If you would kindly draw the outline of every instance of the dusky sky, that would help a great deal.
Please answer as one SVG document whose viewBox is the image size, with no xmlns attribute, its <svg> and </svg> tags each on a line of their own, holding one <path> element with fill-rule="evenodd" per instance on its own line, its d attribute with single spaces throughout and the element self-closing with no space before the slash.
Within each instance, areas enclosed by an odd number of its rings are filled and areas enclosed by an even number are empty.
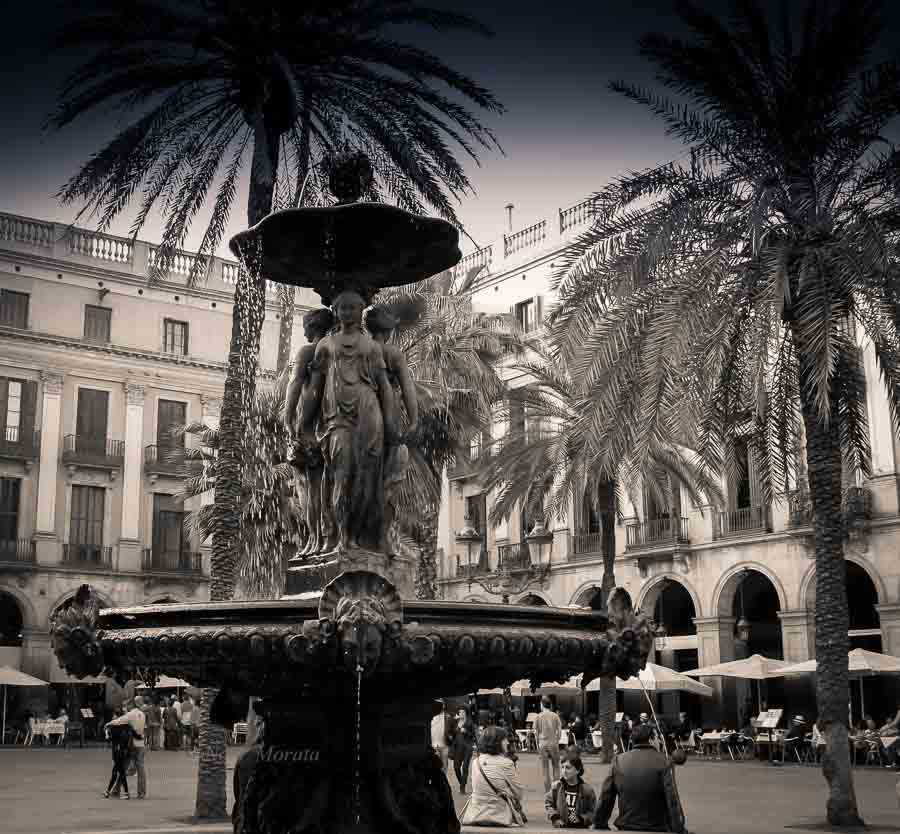
<svg viewBox="0 0 900 834">
<path fill-rule="evenodd" d="M 496 31 L 491 39 L 460 33 L 448 35 L 406 28 L 403 39 L 432 50 L 453 67 L 468 74 L 493 91 L 508 111 L 502 116 L 488 119 L 506 153 L 482 152 L 480 167 L 467 163 L 467 172 L 476 192 L 456 209 L 469 234 L 482 245 L 497 238 L 505 228 L 505 203 L 514 203 L 513 228 L 521 228 L 581 199 L 616 176 L 678 156 L 683 148 L 663 133 L 662 123 L 646 110 L 609 91 L 606 83 L 617 78 L 641 84 L 653 84 L 651 67 L 637 55 L 636 39 L 647 31 L 674 32 L 680 28 L 670 0 L 564 0 L 559 3 L 534 0 L 433 0 L 433 4 L 472 13 Z M 44 133 L 41 126 L 53 106 L 58 87 L 75 56 L 54 55 L 48 43 L 61 15 L 55 0 L 31 0 L 15 4 L 3 17 L 7 28 L 0 91 L 0 188 L 0 211 L 71 223 L 76 209 L 60 205 L 53 194 L 111 134 L 117 122 L 100 118 L 81 120 L 60 133 Z M 245 227 L 245 188 L 232 211 L 228 235 Z M 185 245 L 189 250 L 197 245 L 208 215 L 200 213 Z M 152 216 L 139 237 L 149 240 L 159 239 L 160 221 Z M 127 211 L 110 231 L 126 235 L 131 214 Z M 730 3 L 712 0 L 702 5 L 726 10 Z"/>
</svg>

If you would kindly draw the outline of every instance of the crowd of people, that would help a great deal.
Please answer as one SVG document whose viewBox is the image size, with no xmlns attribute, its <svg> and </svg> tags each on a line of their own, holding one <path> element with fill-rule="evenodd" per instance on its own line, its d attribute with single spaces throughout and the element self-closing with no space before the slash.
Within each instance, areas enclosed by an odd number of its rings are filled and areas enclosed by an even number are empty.
<svg viewBox="0 0 900 834">
<path fill-rule="evenodd" d="M 554 709 L 550 699 L 544 698 L 532 728 L 542 769 L 547 818 L 554 827 L 607 829 L 617 801 L 619 812 L 615 825 L 620 830 L 687 831 L 670 761 L 648 716 L 642 714 L 637 722 L 619 722 L 629 737 L 629 752 L 618 755 L 599 793 L 587 782 L 581 754 L 590 744 L 588 723 L 576 716 L 566 723 Z M 520 828 L 527 821 L 522 802 L 524 787 L 519 777 L 516 734 L 503 716 L 498 716 L 496 722 L 480 728 L 472 718 L 470 707 L 461 707 L 453 717 L 441 701 L 441 710 L 431 722 L 432 744 L 446 770 L 452 760 L 460 792 L 469 795 L 460 816 L 462 824 Z M 570 745 L 559 744 L 568 729 Z M 687 716 L 681 715 L 682 731 L 687 724 Z"/>
</svg>

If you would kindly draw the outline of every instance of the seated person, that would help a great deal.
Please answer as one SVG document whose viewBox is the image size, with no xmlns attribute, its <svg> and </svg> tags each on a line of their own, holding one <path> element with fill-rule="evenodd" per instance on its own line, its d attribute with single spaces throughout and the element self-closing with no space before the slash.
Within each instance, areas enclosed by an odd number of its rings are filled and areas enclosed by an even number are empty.
<svg viewBox="0 0 900 834">
<path fill-rule="evenodd" d="M 791 723 L 790 727 L 785 734 L 783 740 L 785 755 L 788 756 L 794 755 L 794 749 L 801 757 L 806 747 L 807 726 L 805 717 L 801 715 L 795 715 Z"/>
<path fill-rule="evenodd" d="M 679 712 L 678 720 L 675 724 L 672 731 L 676 738 L 683 743 L 690 743 L 693 732 L 693 725 L 685 711 Z"/>
<path fill-rule="evenodd" d="M 672 768 L 664 754 L 656 751 L 650 743 L 652 728 L 646 724 L 634 726 L 632 734 L 633 750 L 616 757 L 601 792 L 593 825 L 595 829 L 608 830 L 610 816 L 618 798 L 619 816 L 615 823 L 617 829 L 650 832 L 672 832 L 686 834 L 687 830 Z"/>
<path fill-rule="evenodd" d="M 593 788 L 583 781 L 584 768 L 581 758 L 577 753 L 572 753 L 561 762 L 561 778 L 551 786 L 551 790 L 545 795 L 545 809 L 553 826 L 559 828 L 589 828 L 593 820 L 596 807 L 596 794 Z"/>
</svg>

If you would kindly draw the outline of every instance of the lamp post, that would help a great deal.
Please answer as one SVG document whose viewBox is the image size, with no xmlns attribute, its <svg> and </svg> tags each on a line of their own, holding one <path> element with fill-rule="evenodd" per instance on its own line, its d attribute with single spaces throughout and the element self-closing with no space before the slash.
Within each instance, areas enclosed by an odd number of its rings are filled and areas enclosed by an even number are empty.
<svg viewBox="0 0 900 834">
<path fill-rule="evenodd" d="M 741 572 L 739 585 L 740 605 L 740 616 L 736 625 L 736 635 L 738 640 L 745 643 L 749 642 L 751 627 L 750 623 L 745 616 L 744 605 L 744 598 L 743 585 L 749 573 L 748 569 Z"/>
</svg>

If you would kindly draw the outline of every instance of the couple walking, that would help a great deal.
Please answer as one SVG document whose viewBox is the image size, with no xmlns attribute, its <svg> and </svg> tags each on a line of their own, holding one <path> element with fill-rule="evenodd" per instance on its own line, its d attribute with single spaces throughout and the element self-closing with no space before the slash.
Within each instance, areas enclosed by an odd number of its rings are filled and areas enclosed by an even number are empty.
<svg viewBox="0 0 900 834">
<path fill-rule="evenodd" d="M 449 759 L 453 761 L 454 769 L 461 793 L 465 794 L 468 781 L 470 765 L 476 746 L 476 727 L 465 707 L 460 708 L 455 718 L 448 713 L 444 701 L 439 701 L 441 710 L 432 720 L 431 728 L 432 746 L 439 757 L 445 772 L 448 767 Z"/>
<path fill-rule="evenodd" d="M 108 723 L 105 728 L 112 747 L 113 764 L 111 777 L 107 789 L 103 794 L 104 798 L 119 797 L 122 789 L 122 799 L 130 799 L 127 777 L 130 764 L 134 764 L 138 782 L 137 799 L 146 798 L 145 747 L 145 733 L 146 717 L 143 707 L 143 699 L 139 696 L 125 703 L 126 712 Z"/>
</svg>

